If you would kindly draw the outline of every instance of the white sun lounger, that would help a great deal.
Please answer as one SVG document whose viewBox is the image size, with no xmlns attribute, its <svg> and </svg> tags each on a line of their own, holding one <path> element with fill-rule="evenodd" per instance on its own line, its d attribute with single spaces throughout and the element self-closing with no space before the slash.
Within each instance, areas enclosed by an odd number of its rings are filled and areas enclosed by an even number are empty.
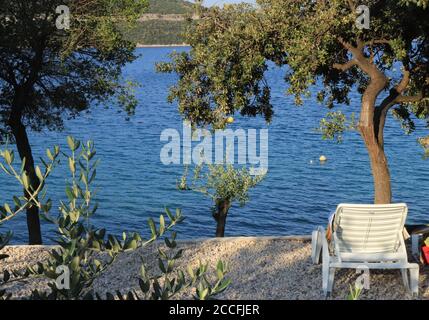
<svg viewBox="0 0 429 320">
<path fill-rule="evenodd" d="M 312 234 L 312 257 L 313 263 L 318 264 L 322 254 L 323 291 L 326 297 L 332 293 L 335 273 L 335 269 L 339 268 L 372 269 L 400 269 L 405 287 L 414 295 L 418 295 L 419 265 L 408 262 L 407 252 L 404 242 L 403 231 L 408 209 L 406 204 L 370 205 L 340 204 L 335 213 L 331 244 L 328 244 L 324 228 L 319 226 Z"/>
</svg>

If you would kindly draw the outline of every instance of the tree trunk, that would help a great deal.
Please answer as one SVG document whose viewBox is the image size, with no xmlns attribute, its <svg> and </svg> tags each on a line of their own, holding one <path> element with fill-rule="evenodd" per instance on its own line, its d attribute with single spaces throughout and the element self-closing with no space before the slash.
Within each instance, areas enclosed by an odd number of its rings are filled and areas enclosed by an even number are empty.
<svg viewBox="0 0 429 320">
<path fill-rule="evenodd" d="M 360 132 L 367 148 L 371 164 L 374 182 L 374 189 L 375 193 L 374 198 L 376 204 L 387 204 L 392 202 L 392 196 L 390 176 L 387 159 L 384 150 L 384 128 L 387 112 L 394 104 L 398 102 L 397 98 L 405 91 L 409 84 L 410 80 L 410 70 L 404 66 L 403 77 L 400 83 L 394 88 L 390 90 L 389 96 L 384 99 L 380 106 L 375 107 L 377 98 L 381 92 L 385 89 L 389 82 L 388 78 L 378 69 L 377 65 L 374 61 L 374 54 L 371 47 L 369 57 L 364 54 L 367 43 L 358 37 L 355 46 L 339 37 L 338 40 L 346 50 L 353 54 L 353 59 L 343 64 L 334 63 L 333 67 L 344 72 L 352 67 L 357 65 L 362 71 L 370 77 L 370 81 L 362 97 L 361 111 L 359 125 Z M 410 101 L 420 101 L 424 95 L 412 96 Z"/>
<path fill-rule="evenodd" d="M 370 83 L 365 92 L 362 99 L 361 114 L 359 126 L 360 132 L 366 146 L 369 155 L 374 183 L 374 204 L 387 204 L 391 203 L 392 197 L 390 176 L 387 159 L 384 150 L 383 132 L 385 117 L 381 117 L 375 107 L 376 98 L 387 83 L 386 77 L 382 74 L 377 69 L 373 69 Z"/>
<path fill-rule="evenodd" d="M 25 158 L 25 164 L 24 169 L 29 176 L 31 186 L 35 191 L 38 187 L 40 182 L 35 172 L 34 161 L 25 126 L 23 125 L 21 112 L 13 111 L 12 112 L 9 123 L 17 145 L 18 152 L 22 162 Z M 29 245 L 37 245 L 42 244 L 42 239 L 38 207 L 34 206 L 34 205 L 27 209 L 27 223 L 29 238 Z M 27 195 L 24 189 L 25 197 Z"/>
<path fill-rule="evenodd" d="M 216 237 L 224 237 L 226 222 L 227 215 L 229 210 L 231 206 L 231 204 L 229 200 L 218 200 L 216 203 L 216 211 L 213 215 L 213 216 L 217 223 L 216 233 Z"/>
<path fill-rule="evenodd" d="M 373 128 L 361 128 L 361 134 L 365 143 L 369 155 L 371 166 L 374 184 L 374 204 L 387 204 L 391 203 L 392 199 L 391 185 L 390 174 L 389 170 L 388 163 L 383 147 L 379 145 L 377 139 L 375 139 Z"/>
</svg>

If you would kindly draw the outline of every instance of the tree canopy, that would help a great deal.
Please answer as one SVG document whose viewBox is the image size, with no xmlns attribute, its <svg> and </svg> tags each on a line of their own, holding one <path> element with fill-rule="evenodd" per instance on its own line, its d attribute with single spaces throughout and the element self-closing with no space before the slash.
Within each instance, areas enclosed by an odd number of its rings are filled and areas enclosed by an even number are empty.
<svg viewBox="0 0 429 320">
<path fill-rule="evenodd" d="M 134 59 L 134 44 L 123 39 L 117 28 L 116 19 L 125 19 L 132 22 L 145 7 L 145 1 L 123 0 L 117 1 L 91 0 L 60 1 L 56 0 L 20 1 L 11 1 L 1 0 L 0 4 L 2 8 L 0 19 L 0 127 L 4 133 L 7 129 L 9 120 L 14 105 L 20 105 L 24 124 L 37 131 L 43 128 L 54 129 L 62 128 L 64 115 L 73 116 L 89 107 L 92 100 L 102 101 L 116 94 L 127 94 L 119 82 L 122 66 Z M 57 29 L 55 21 L 58 16 L 56 7 L 64 4 L 70 7 L 71 19 L 70 30 Z M 129 111 L 132 106 L 128 105 Z"/>
<path fill-rule="evenodd" d="M 358 128 L 369 152 L 375 184 L 375 203 L 387 203 L 391 201 L 390 177 L 384 150 L 384 138 L 383 131 L 387 112 L 394 107 L 393 113 L 409 131 L 414 129 L 414 119 L 429 120 L 429 67 L 429 0 L 411 1 L 367 1 L 341 0 L 325 1 L 259 0 L 257 7 L 246 5 L 227 6 L 223 9 L 215 8 L 206 12 L 202 20 L 191 23 L 187 33 L 187 41 L 192 47 L 190 51 L 174 54 L 172 63 L 159 64 L 159 71 L 179 73 L 179 80 L 171 90 L 169 100 L 178 100 L 180 112 L 195 125 L 211 125 L 224 128 L 227 124 L 226 117 L 237 112 L 249 116 L 263 115 L 269 122 L 274 111 L 270 99 L 270 88 L 264 76 L 270 61 L 279 66 L 287 66 L 284 77 L 287 94 L 294 95 L 296 104 L 301 105 L 304 97 L 309 97 L 316 84 L 322 84 L 323 89 L 317 92 L 315 98 L 330 109 L 338 105 L 350 105 L 350 92 L 358 91 L 362 98 L 360 109 Z M 329 138 L 343 132 L 347 123 L 342 117 L 330 115 L 322 127 Z M 357 7 L 362 4 L 368 6 L 370 13 L 370 29 L 360 28 L 355 21 L 359 18 Z"/>
</svg>

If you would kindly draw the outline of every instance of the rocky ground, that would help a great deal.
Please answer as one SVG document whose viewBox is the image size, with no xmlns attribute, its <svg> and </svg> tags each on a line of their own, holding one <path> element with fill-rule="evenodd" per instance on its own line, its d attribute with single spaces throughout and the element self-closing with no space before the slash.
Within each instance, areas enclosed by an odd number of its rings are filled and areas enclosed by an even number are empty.
<svg viewBox="0 0 429 320">
<path fill-rule="evenodd" d="M 219 241 L 215 240 L 188 241 L 179 243 L 180 247 L 184 250 L 182 258 L 178 261 L 177 268 L 185 268 L 189 264 L 195 267 L 202 261 L 214 266 L 219 259 L 226 261 L 229 266 L 230 272 L 228 276 L 232 279 L 232 284 L 219 298 L 226 299 L 324 299 L 322 292 L 322 274 L 320 265 L 313 265 L 310 258 L 311 248 L 310 242 L 277 238 L 233 238 Z M 142 255 L 147 264 L 149 272 L 153 274 L 158 272 L 156 248 L 156 244 L 148 248 L 129 253 L 122 254 L 118 260 L 104 275 L 95 281 L 94 289 L 102 294 L 109 291 L 114 292 L 118 289 L 123 292 L 138 288 L 136 277 L 139 273 Z M 399 271 L 371 271 L 371 288 L 363 292 L 361 299 L 412 299 L 405 291 Z M 0 272 L 5 269 L 18 269 L 47 258 L 49 247 L 10 246 L 1 251 L 11 256 L 0 262 Z M 349 286 L 353 284 L 358 275 L 354 270 L 341 270 L 336 273 L 333 299 L 346 299 L 349 292 Z M 16 298 L 27 298 L 33 288 L 47 289 L 47 282 L 42 279 L 10 282 L 6 289 L 14 294 Z M 429 272 L 421 269 L 420 280 L 420 299 L 429 299 Z"/>
</svg>

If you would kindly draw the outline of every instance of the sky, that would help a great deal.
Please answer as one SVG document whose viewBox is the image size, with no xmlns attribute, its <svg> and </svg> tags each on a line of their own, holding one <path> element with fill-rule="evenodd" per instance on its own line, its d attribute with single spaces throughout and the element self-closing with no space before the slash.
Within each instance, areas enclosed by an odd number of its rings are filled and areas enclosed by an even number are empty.
<svg viewBox="0 0 429 320">
<path fill-rule="evenodd" d="M 255 0 L 205 0 L 204 3 L 204 5 L 208 6 L 217 5 L 221 5 L 227 3 L 238 3 L 242 2 L 255 3 Z"/>
</svg>

